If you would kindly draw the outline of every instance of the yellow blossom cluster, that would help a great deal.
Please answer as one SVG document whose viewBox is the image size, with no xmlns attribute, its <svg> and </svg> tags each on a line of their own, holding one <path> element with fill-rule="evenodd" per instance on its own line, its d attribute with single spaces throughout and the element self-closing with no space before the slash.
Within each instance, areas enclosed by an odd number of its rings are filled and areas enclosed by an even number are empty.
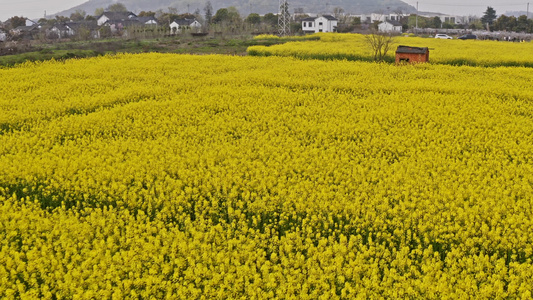
<svg viewBox="0 0 533 300">
<path fill-rule="evenodd" d="M 398 36 L 393 39 L 392 48 L 384 59 L 390 62 L 394 61 L 395 52 L 397 45 L 406 45 L 416 47 L 430 47 L 430 62 L 438 64 L 480 66 L 488 67 L 511 66 L 518 66 L 533 67 L 533 42 L 517 43 L 483 40 L 448 40 L 429 38 Z M 313 59 L 330 60 L 335 59 L 357 61 L 369 61 L 373 59 L 372 50 L 364 35 L 356 34 L 343 34 L 319 33 L 312 36 L 321 38 L 320 40 L 310 41 L 296 41 L 273 46 L 252 46 L 248 48 L 248 54 L 258 56 L 289 56 L 304 59 Z"/>
<path fill-rule="evenodd" d="M 5 299 L 380 299 L 404 298 L 419 299 L 531 299 L 533 286 L 533 126 L 533 69 L 462 67 L 431 64 L 407 66 L 361 62 L 305 60 L 279 57 L 238 57 L 159 54 L 122 55 L 56 62 L 29 63 L 0 71 L 0 229 L 0 298 Z"/>
</svg>

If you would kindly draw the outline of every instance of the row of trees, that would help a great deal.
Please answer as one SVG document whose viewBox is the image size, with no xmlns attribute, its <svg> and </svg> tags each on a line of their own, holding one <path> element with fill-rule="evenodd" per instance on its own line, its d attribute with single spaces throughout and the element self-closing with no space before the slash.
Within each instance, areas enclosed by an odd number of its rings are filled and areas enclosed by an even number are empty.
<svg viewBox="0 0 533 300">
<path fill-rule="evenodd" d="M 501 31 L 520 32 L 533 33 L 533 20 L 528 18 L 525 14 L 518 17 L 512 16 L 501 15 L 498 17 L 496 12 L 493 7 L 488 7 L 480 21 L 485 26 L 483 27 L 491 31 Z"/>
<path fill-rule="evenodd" d="M 455 20 L 451 20 L 447 22 L 443 22 L 440 17 L 436 16 L 430 18 L 421 16 L 417 16 L 413 14 L 399 21 L 405 29 L 417 27 L 420 28 L 433 28 L 456 29 L 486 30 L 495 31 L 503 31 L 518 32 L 533 33 L 533 19 L 529 19 L 525 14 L 519 17 L 502 15 L 498 17 L 495 10 L 489 6 L 481 18 L 471 17 L 467 21 L 456 24 Z"/>
</svg>

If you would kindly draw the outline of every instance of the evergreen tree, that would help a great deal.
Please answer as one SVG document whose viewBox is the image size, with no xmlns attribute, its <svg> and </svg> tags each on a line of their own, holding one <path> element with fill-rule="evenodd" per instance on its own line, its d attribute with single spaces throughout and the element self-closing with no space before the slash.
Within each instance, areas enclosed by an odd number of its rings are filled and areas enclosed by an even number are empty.
<svg viewBox="0 0 533 300">
<path fill-rule="evenodd" d="M 213 14 L 213 9 L 212 5 L 210 1 L 207 1 L 207 2 L 204 8 L 205 18 L 206 23 L 209 24 L 212 22 Z"/>
<path fill-rule="evenodd" d="M 491 29 L 494 23 L 494 22 L 497 18 L 496 12 L 493 8 L 489 6 L 485 12 L 481 20 L 484 25 L 488 25 Z"/>
</svg>

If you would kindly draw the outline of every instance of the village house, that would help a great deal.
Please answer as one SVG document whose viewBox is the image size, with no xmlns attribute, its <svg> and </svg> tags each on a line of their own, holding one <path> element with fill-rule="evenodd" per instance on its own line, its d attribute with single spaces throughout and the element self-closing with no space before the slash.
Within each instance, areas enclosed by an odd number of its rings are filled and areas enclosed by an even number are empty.
<svg viewBox="0 0 533 300">
<path fill-rule="evenodd" d="M 55 38 L 61 39 L 69 37 L 74 35 L 75 33 L 74 29 L 65 23 L 61 24 L 57 23 L 59 24 L 54 24 L 48 31 L 48 36 Z"/>
<path fill-rule="evenodd" d="M 322 16 L 306 18 L 302 20 L 302 31 L 305 33 L 332 32 L 336 32 L 337 29 L 338 19 L 330 15 L 322 15 Z"/>
<path fill-rule="evenodd" d="M 84 21 L 80 22 L 68 22 L 64 24 L 69 27 L 73 32 L 73 34 L 80 36 L 83 36 L 87 38 L 93 38 L 95 39 L 100 38 L 100 32 L 99 30 L 100 28 L 95 21 Z"/>
<path fill-rule="evenodd" d="M 378 25 L 378 31 L 383 32 L 396 32 L 400 33 L 403 31 L 402 24 L 401 24 L 397 21 L 385 20 L 387 21 L 382 22 L 379 24 Z"/>
<path fill-rule="evenodd" d="M 130 12 L 120 12 L 116 13 L 105 13 L 97 19 L 97 26 L 109 26 L 111 33 L 123 32 L 127 28 L 136 28 L 146 26 L 154 26 L 158 25 L 156 18 L 152 16 L 142 17 L 137 17 L 134 13 Z"/>
<path fill-rule="evenodd" d="M 403 18 L 409 16 L 405 14 L 391 13 L 387 14 L 377 13 L 373 13 L 371 14 L 352 15 L 352 17 L 355 17 L 360 18 L 361 22 L 365 23 L 383 22 L 388 20 L 393 21 L 399 21 Z"/>
<path fill-rule="evenodd" d="M 170 24 L 170 30 L 172 34 L 175 34 L 180 32 L 184 30 L 191 29 L 198 31 L 201 27 L 201 25 L 197 20 L 193 19 L 175 19 L 177 20 L 173 20 Z"/>
<path fill-rule="evenodd" d="M 113 21 L 112 22 L 122 21 L 135 18 L 138 16 L 133 13 L 134 12 L 104 12 L 102 15 L 97 18 L 97 25 L 100 26 L 104 25 L 107 22 Z"/>
<path fill-rule="evenodd" d="M 158 23 L 154 16 L 148 16 L 146 17 L 135 17 L 134 19 L 138 21 L 140 23 L 144 25 L 157 25 Z"/>
<path fill-rule="evenodd" d="M 18 37 L 24 39 L 34 39 L 40 32 L 41 26 L 37 24 L 36 25 L 26 26 L 19 26 L 15 28 L 10 31 L 13 36 Z"/>
<path fill-rule="evenodd" d="M 104 23 L 103 26 L 108 26 L 110 29 L 112 33 L 122 33 L 128 28 L 139 27 L 144 26 L 143 24 L 138 21 L 134 19 L 126 19 L 122 20 L 109 20 Z"/>
</svg>

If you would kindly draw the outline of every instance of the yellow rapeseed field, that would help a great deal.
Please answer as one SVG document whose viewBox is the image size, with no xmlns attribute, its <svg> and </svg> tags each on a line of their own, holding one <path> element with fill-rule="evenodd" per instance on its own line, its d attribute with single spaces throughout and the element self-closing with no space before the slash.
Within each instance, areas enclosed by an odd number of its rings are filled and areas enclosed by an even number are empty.
<svg viewBox="0 0 533 300">
<path fill-rule="evenodd" d="M 283 57 L 243 57 L 158 54 L 126 55 L 26 64 L 0 71 L 0 298 L 5 299 L 403 299 L 532 299 L 533 282 L 533 69 L 517 67 L 487 68 L 430 64 L 407 66 L 361 62 L 306 60 Z"/>
<path fill-rule="evenodd" d="M 445 40 L 441 39 L 399 36 L 394 38 L 393 46 L 386 57 L 386 61 L 394 62 L 395 51 L 398 45 L 405 45 L 417 47 L 430 47 L 430 62 L 438 64 L 480 66 L 488 67 L 509 66 L 520 66 L 533 67 L 533 43 L 529 42 L 523 43 L 518 43 L 498 41 L 466 40 Z M 259 56 L 290 56 L 305 59 L 313 59 L 330 60 L 334 59 L 371 61 L 373 57 L 371 48 L 363 35 L 357 34 L 342 34 L 320 33 L 311 36 L 321 39 L 314 41 L 300 41 L 271 46 L 253 46 L 248 48 L 248 54 Z"/>
</svg>

